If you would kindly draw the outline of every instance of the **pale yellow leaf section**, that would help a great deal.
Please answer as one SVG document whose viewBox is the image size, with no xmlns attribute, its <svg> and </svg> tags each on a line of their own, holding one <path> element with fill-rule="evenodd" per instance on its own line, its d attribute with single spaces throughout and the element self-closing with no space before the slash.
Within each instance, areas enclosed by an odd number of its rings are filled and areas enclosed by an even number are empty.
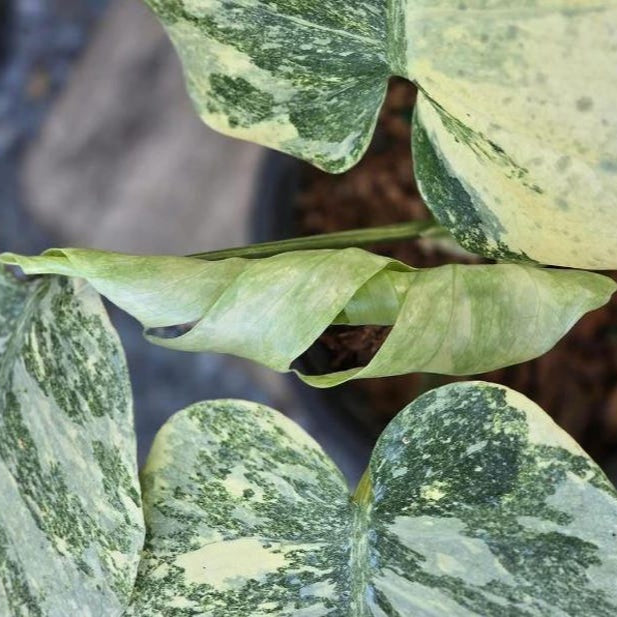
<svg viewBox="0 0 617 617">
<path fill-rule="evenodd" d="M 462 4 L 448 0 L 406 0 L 407 75 L 417 80 L 425 95 L 419 99 L 418 114 L 432 142 L 449 169 L 469 193 L 488 235 L 506 245 L 512 252 L 523 253 L 541 263 L 592 269 L 617 267 L 617 1 L 594 2 L 586 0 L 538 0 L 526 2 L 471 0 Z"/>
<path fill-rule="evenodd" d="M 205 545 L 197 550 L 180 555 L 174 563 L 184 569 L 187 582 L 201 585 L 206 584 L 218 588 L 231 589 L 234 585 L 234 580 L 255 579 L 263 578 L 267 574 L 287 565 L 287 560 L 284 553 L 277 546 L 278 552 L 264 547 L 264 541 L 254 537 L 248 537 Z"/>
</svg>

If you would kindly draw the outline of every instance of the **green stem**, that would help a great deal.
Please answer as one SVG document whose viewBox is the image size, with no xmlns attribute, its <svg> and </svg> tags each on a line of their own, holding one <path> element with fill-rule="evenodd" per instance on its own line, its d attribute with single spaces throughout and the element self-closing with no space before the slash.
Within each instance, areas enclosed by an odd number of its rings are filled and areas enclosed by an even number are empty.
<svg viewBox="0 0 617 617">
<path fill-rule="evenodd" d="M 268 242 L 233 248 L 189 255 L 189 257 L 213 261 L 236 257 L 252 259 L 268 257 L 278 254 L 297 250 L 338 249 L 363 246 L 380 243 L 386 243 L 422 237 L 436 236 L 444 234 L 445 230 L 434 221 L 415 221 L 379 227 L 351 230 L 339 232 L 287 239 L 279 241 Z"/>
<path fill-rule="evenodd" d="M 372 489 L 372 483 L 370 475 L 370 468 L 367 467 L 357 486 L 355 491 L 352 497 L 352 501 L 359 506 L 366 506 L 370 504 L 373 498 Z"/>
</svg>

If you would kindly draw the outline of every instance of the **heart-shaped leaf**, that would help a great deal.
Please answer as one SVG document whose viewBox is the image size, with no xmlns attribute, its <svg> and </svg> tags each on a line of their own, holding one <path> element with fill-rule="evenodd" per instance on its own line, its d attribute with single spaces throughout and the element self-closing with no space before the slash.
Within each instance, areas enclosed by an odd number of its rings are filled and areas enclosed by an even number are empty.
<svg viewBox="0 0 617 617">
<path fill-rule="evenodd" d="M 0 615 L 11 617 L 120 617 L 125 609 L 134 584 L 144 532 L 137 470 L 130 387 L 123 351 L 96 292 L 82 282 L 52 276 L 27 283 L 18 282 L 0 266 Z"/>
<path fill-rule="evenodd" d="M 148 535 L 130 615 L 161 615 L 170 606 L 182 607 L 187 614 L 246 615 L 272 614 L 281 615 L 325 614 L 347 604 L 348 585 L 349 533 L 349 498 L 343 476 L 315 442 L 286 417 L 258 404 L 238 401 L 217 401 L 198 404 L 176 415 L 159 431 L 142 474 L 145 515 L 148 521 Z M 323 611 L 311 613 L 318 605 Z"/>
<path fill-rule="evenodd" d="M 604 304 L 617 287 L 611 279 L 592 273 L 510 264 L 473 266 L 452 265 L 418 271 L 396 261 L 356 249 L 293 252 L 255 261 L 235 258 L 214 262 L 178 257 L 140 257 L 90 250 L 62 249 L 33 258 L 2 254 L 0 260 L 20 266 L 29 274 L 53 273 L 86 278 L 98 291 L 139 320 L 147 330 L 184 325 L 184 333 L 174 338 L 163 338 L 150 331 L 148 340 L 173 349 L 229 353 L 257 361 L 277 371 L 285 371 L 332 323 L 394 325 L 389 337 L 367 366 L 320 376 L 300 375 L 306 382 L 319 387 L 333 386 L 353 378 L 375 377 L 419 371 L 461 375 L 479 373 L 534 358 L 551 348 L 584 313 Z"/>
<path fill-rule="evenodd" d="M 498 257 L 525 257 L 542 263 L 597 269 L 617 267 L 617 250 L 614 231 L 617 226 L 617 63 L 617 7 L 614 0 L 531 0 L 515 3 L 504 0 L 357 0 L 350 6 L 327 0 L 300 2 L 293 0 L 146 0 L 164 24 L 183 61 L 190 93 L 203 120 L 218 130 L 290 153 L 338 173 L 356 163 L 368 144 L 390 74 L 416 81 L 420 89 L 414 141 L 416 172 L 423 195 L 436 216 L 472 251 Z"/>
<path fill-rule="evenodd" d="M 198 404 L 174 416 L 158 434 L 143 473 L 144 503 L 148 537 L 129 617 L 152 617 L 165 614 L 230 616 L 275 615 L 282 617 L 330 616 L 453 617 L 611 617 L 617 610 L 617 493 L 586 454 L 531 401 L 505 387 L 476 382 L 451 384 L 422 396 L 398 415 L 378 441 L 364 479 L 352 500 L 338 471 L 314 441 L 278 412 L 253 403 L 226 400 Z"/>
</svg>

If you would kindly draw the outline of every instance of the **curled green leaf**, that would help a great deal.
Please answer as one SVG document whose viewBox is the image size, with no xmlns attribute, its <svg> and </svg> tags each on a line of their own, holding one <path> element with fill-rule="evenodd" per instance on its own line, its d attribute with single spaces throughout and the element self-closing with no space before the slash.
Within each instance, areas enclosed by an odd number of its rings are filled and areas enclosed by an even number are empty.
<svg viewBox="0 0 617 617">
<path fill-rule="evenodd" d="M 130 385 L 122 348 L 96 292 L 82 281 L 51 277 L 25 283 L 19 282 L 0 266 L 0 614 L 4 617 L 121 617 L 132 593 L 144 535 L 140 490 L 138 483 Z"/>
<path fill-rule="evenodd" d="M 337 468 L 311 438 L 277 411 L 252 403 L 228 400 L 199 403 L 177 414 L 159 431 L 142 475 L 148 536 L 128 617 L 154 617 L 181 608 L 178 614 L 226 617 L 275 614 L 281 617 L 360 617 L 364 616 L 483 617 L 612 617 L 617 609 L 617 493 L 597 466 L 541 409 L 520 394 L 498 385 L 474 382 L 453 384 L 427 393 L 400 412 L 379 438 L 361 486 L 352 499 Z"/>
<path fill-rule="evenodd" d="M 293 362 L 332 324 L 394 326 L 380 350 L 366 366 L 320 376 L 299 375 L 308 383 L 318 387 L 334 386 L 350 379 L 395 375 L 420 371 L 457 375 L 474 374 L 529 360 L 549 350 L 583 314 L 606 303 L 617 287 L 611 279 L 593 273 L 511 264 L 466 266 L 452 265 L 420 270 L 359 249 L 302 251 L 257 260 L 233 259 L 211 262 L 181 257 L 142 257 L 80 249 L 53 249 L 36 258 L 5 254 L 0 256 L 1 261 L 21 266 L 28 274 L 52 273 L 85 278 L 99 292 L 143 323 L 149 341 L 172 349 L 228 353 L 253 360 L 278 371 L 289 371 Z M 166 339 L 156 329 L 183 326 L 183 334 Z"/>
</svg>

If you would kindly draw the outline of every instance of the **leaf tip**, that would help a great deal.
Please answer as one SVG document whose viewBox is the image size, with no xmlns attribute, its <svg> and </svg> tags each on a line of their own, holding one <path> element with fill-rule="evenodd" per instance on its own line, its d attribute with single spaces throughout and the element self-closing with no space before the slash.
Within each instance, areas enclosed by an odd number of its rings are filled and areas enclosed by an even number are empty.
<svg viewBox="0 0 617 617">
<path fill-rule="evenodd" d="M 0 253 L 0 263 L 7 265 L 18 265 L 19 256 L 13 253 L 9 252 Z"/>
</svg>

